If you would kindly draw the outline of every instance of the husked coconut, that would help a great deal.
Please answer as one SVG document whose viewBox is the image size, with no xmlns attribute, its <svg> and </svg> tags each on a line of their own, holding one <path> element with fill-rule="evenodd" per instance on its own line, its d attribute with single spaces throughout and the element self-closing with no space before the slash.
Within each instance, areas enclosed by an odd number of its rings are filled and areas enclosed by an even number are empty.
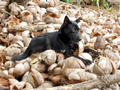
<svg viewBox="0 0 120 90">
<path fill-rule="evenodd" d="M 15 53 L 21 53 L 21 49 L 14 47 L 9 47 L 11 46 L 7 47 L 5 51 L 6 51 L 6 55 L 11 56 Z"/>
<path fill-rule="evenodd" d="M 46 23 L 50 24 L 51 23 L 58 24 L 62 24 L 63 22 L 63 16 L 60 15 L 59 17 L 53 17 L 48 14 L 49 15 L 45 15 L 47 16 L 43 18 Z"/>
<path fill-rule="evenodd" d="M 23 48 L 24 47 L 24 43 L 23 42 L 19 40 L 19 41 L 14 42 L 19 45 L 19 46 Z"/>
<path fill-rule="evenodd" d="M 25 85 L 25 82 L 23 81 L 20 82 L 15 79 L 9 79 L 9 81 L 12 87 L 11 88 L 12 90 L 16 89 L 20 90 L 24 90 L 23 89 Z"/>
<path fill-rule="evenodd" d="M 61 53 L 56 53 L 57 60 L 58 64 L 60 60 L 61 61 L 64 60 L 64 55 Z"/>
<path fill-rule="evenodd" d="M 84 32 L 83 32 L 81 36 L 84 42 L 87 43 L 90 41 L 90 35 Z"/>
<path fill-rule="evenodd" d="M 78 42 L 80 43 L 78 44 L 79 46 L 79 54 L 83 52 L 84 50 L 84 44 L 83 40 Z"/>
<path fill-rule="evenodd" d="M 30 31 L 28 30 L 22 32 L 22 37 L 25 37 L 29 38 L 30 36 Z"/>
<path fill-rule="evenodd" d="M 19 83 L 19 81 L 15 79 L 9 79 L 10 84 L 13 85 L 17 85 L 15 84 Z"/>
<path fill-rule="evenodd" d="M 21 12 L 21 16 L 23 21 L 25 21 L 29 23 L 32 23 L 33 21 L 33 15 L 30 11 L 26 10 L 25 10 Z"/>
<path fill-rule="evenodd" d="M 55 28 L 53 27 L 48 28 L 44 29 L 43 33 L 45 33 L 54 32 L 55 30 Z"/>
<path fill-rule="evenodd" d="M 57 64 L 55 63 L 53 64 L 52 65 L 48 67 L 48 72 L 52 72 L 53 71 L 56 66 L 57 68 Z"/>
<path fill-rule="evenodd" d="M 51 50 L 47 50 L 41 53 L 41 58 L 46 64 L 50 65 L 55 63 L 56 61 L 56 55 L 55 51 Z"/>
<path fill-rule="evenodd" d="M 61 60 L 58 62 L 58 66 L 62 67 L 65 61 L 63 58 L 62 60 Z"/>
<path fill-rule="evenodd" d="M 94 63 L 93 63 L 90 65 L 86 66 L 85 70 L 90 72 L 93 73 L 93 71 Z"/>
<path fill-rule="evenodd" d="M 120 43 L 120 36 L 112 40 L 113 44 L 115 44 L 119 45 Z"/>
<path fill-rule="evenodd" d="M 19 25 L 19 27 L 23 28 L 28 26 L 28 23 L 24 21 L 22 21 Z M 22 37 L 23 37 L 23 36 L 22 35 Z"/>
<path fill-rule="evenodd" d="M 32 39 L 33 38 L 30 38 L 24 37 L 24 40 L 23 41 L 25 46 L 28 47 Z"/>
<path fill-rule="evenodd" d="M 25 84 L 25 83 L 26 82 L 22 81 L 18 83 L 17 83 L 15 87 L 19 90 L 22 90 L 24 88 Z"/>
<path fill-rule="evenodd" d="M 38 13 L 36 15 L 36 19 L 39 20 L 39 19 L 37 19 L 39 16 L 40 20 L 41 22 L 43 20 L 43 16 L 46 12 L 46 9 L 44 8 L 40 8 L 39 6 L 35 6 L 35 8 L 36 8 Z"/>
<path fill-rule="evenodd" d="M 96 60 L 96 61 L 93 68 L 93 72 L 97 74 L 98 75 L 103 75 L 113 73 L 115 72 L 117 68 L 116 67 L 115 63 L 113 61 L 106 57 L 101 56 L 100 59 Z"/>
<path fill-rule="evenodd" d="M 119 90 L 120 88 L 119 89 L 119 84 L 117 83 L 110 85 L 110 89 L 114 89 Z M 106 89 L 106 88 L 105 87 L 105 89 Z"/>
<path fill-rule="evenodd" d="M 37 87 L 39 85 L 36 83 L 34 83 L 34 78 L 33 78 L 31 73 L 30 72 L 26 72 L 22 78 L 22 82 L 23 81 L 30 83 L 32 86 L 33 87 Z"/>
<path fill-rule="evenodd" d="M 74 71 L 74 72 L 69 74 L 68 79 L 71 80 L 80 80 L 80 76 Z M 83 73 L 83 72 L 82 71 L 82 73 Z"/>
<path fill-rule="evenodd" d="M 14 67 L 14 62 L 10 61 L 6 61 L 8 62 L 5 62 L 4 67 L 7 69 Z"/>
<path fill-rule="evenodd" d="M 0 9 L 2 10 L 3 8 L 3 11 L 8 4 L 8 1 L 1 1 L 0 4 Z"/>
<path fill-rule="evenodd" d="M 21 11 L 21 9 L 20 9 L 18 4 L 15 2 L 11 3 L 9 6 L 10 11 L 11 9 L 11 14 L 16 15 L 18 15 Z"/>
<path fill-rule="evenodd" d="M 4 70 L 3 73 L 7 75 L 8 75 L 8 70 Z"/>
<path fill-rule="evenodd" d="M 78 72 L 79 75 L 81 79 L 80 81 L 84 81 L 93 80 L 97 79 L 97 75 L 92 73 L 87 72 L 83 72 L 82 74 L 82 72 Z"/>
<path fill-rule="evenodd" d="M 14 68 L 10 68 L 8 72 L 9 74 L 13 75 L 14 72 Z"/>
<path fill-rule="evenodd" d="M 38 62 L 36 63 L 31 65 L 32 67 L 33 68 L 40 72 L 42 72 L 46 71 L 47 67 L 46 69 L 46 65 L 40 62 Z"/>
<path fill-rule="evenodd" d="M 42 88 L 52 88 L 53 87 L 53 83 L 50 81 L 45 81 L 44 83 L 40 85 L 37 89 Z"/>
<path fill-rule="evenodd" d="M 47 8 L 47 11 L 50 16 L 55 17 L 59 17 L 59 13 L 58 9 L 54 8 L 55 7 L 49 7 L 51 8 Z"/>
<path fill-rule="evenodd" d="M 69 68 L 64 71 L 62 71 L 62 74 L 67 77 L 69 76 L 71 72 L 82 70 L 83 70 L 85 69 L 77 68 L 71 68 L 69 69 Z"/>
<path fill-rule="evenodd" d="M 33 69 L 31 71 L 33 72 L 31 72 L 34 79 L 35 80 L 37 80 L 38 85 L 42 85 L 40 84 L 44 83 L 44 79 L 41 73 L 40 74 L 37 70 Z"/>
<path fill-rule="evenodd" d="M 22 65 L 24 65 L 25 72 L 29 71 L 30 67 L 29 63 L 27 62 L 26 62 Z"/>
<path fill-rule="evenodd" d="M 106 41 L 102 36 L 98 36 L 94 45 L 94 48 L 97 49 L 105 49 L 106 45 Z"/>
<path fill-rule="evenodd" d="M 75 70 L 68 75 L 68 79 L 71 80 L 85 81 L 97 79 L 97 76 L 95 74 L 87 72 L 84 72 L 86 71 L 81 69 L 77 70 L 78 69 Z"/>
<path fill-rule="evenodd" d="M 41 73 L 34 69 L 31 69 L 31 72 L 29 72 L 25 73 L 25 74 L 22 79 L 24 81 L 29 83 L 35 88 L 39 86 L 43 83 L 44 83 L 44 79 Z"/>
<path fill-rule="evenodd" d="M 49 80 L 50 80 L 56 85 L 66 84 L 64 83 L 67 82 L 66 78 L 62 75 L 58 75 L 52 76 L 54 75 L 50 76 L 49 75 Z"/>
<path fill-rule="evenodd" d="M 8 33 L 8 28 L 4 27 L 2 28 L 2 32 L 7 33 Z"/>
<path fill-rule="evenodd" d="M 21 63 L 16 65 L 13 73 L 15 76 L 16 77 L 22 76 L 25 72 L 24 65 Z"/>
<path fill-rule="evenodd" d="M 23 37 L 19 35 L 15 35 L 17 36 L 14 36 L 13 40 L 18 41 L 20 40 L 21 42 L 23 39 Z"/>
<path fill-rule="evenodd" d="M 62 74 L 62 68 L 60 67 L 56 67 L 53 72 L 56 76 L 57 75 Z"/>
<path fill-rule="evenodd" d="M 70 68 L 74 69 L 72 68 L 85 68 L 85 67 L 84 63 L 80 60 L 74 57 L 69 57 L 68 59 L 67 57 L 64 63 L 62 68 L 65 69 Z"/>
<path fill-rule="evenodd" d="M 0 45 L 0 53 L 1 53 L 7 48 L 5 46 Z"/>
<path fill-rule="evenodd" d="M 30 83 L 26 82 L 24 87 L 23 90 L 28 90 L 33 89 L 32 85 Z"/>
<path fill-rule="evenodd" d="M 59 0 L 47 0 L 47 5 L 51 7 L 55 7 L 57 4 L 58 6 Z"/>
<path fill-rule="evenodd" d="M 116 53 L 109 49 L 105 49 L 104 51 L 104 55 L 111 59 L 116 65 L 119 61 L 120 59 L 120 58 Z"/>
<path fill-rule="evenodd" d="M 25 72 L 27 72 L 30 68 L 29 64 L 27 62 L 23 64 L 21 63 L 17 64 L 14 69 L 13 75 L 16 77 L 22 76 Z"/>
<path fill-rule="evenodd" d="M 7 40 L 12 41 L 14 37 L 14 35 L 10 33 L 9 33 L 7 37 Z"/>
<path fill-rule="evenodd" d="M 13 15 L 11 17 L 10 15 L 10 20 L 8 22 L 8 31 L 12 32 L 10 31 L 12 31 L 11 27 L 13 27 L 15 25 L 19 25 L 20 21 L 20 20 Z"/>
<path fill-rule="evenodd" d="M 88 53 L 80 53 L 79 56 L 83 58 L 88 60 L 93 61 L 92 56 Z"/>
<path fill-rule="evenodd" d="M 94 89 L 90 89 L 93 90 L 101 90 L 98 88 L 92 88 Z"/>
<path fill-rule="evenodd" d="M 82 16 L 83 20 L 84 20 L 91 23 L 92 21 L 93 23 L 96 19 L 96 16 L 94 12 L 89 11 L 89 12 L 86 13 L 86 11 Z"/>
<path fill-rule="evenodd" d="M 78 69 L 85 68 L 85 67 L 84 63 L 80 60 L 74 57 L 70 57 L 66 59 L 64 63 L 62 68 L 62 72 L 65 76 L 69 74 L 70 72 L 71 74 L 72 69 L 74 72 L 74 69 Z"/>
<path fill-rule="evenodd" d="M 38 6 L 45 7 L 47 6 L 47 1 L 45 0 L 39 0 L 38 4 L 40 5 Z"/>
<path fill-rule="evenodd" d="M 29 7 L 28 5 L 27 8 L 27 10 L 31 12 L 35 17 L 37 13 L 36 7 L 35 9 L 35 6 L 38 5 L 33 2 L 28 2 Z"/>
</svg>

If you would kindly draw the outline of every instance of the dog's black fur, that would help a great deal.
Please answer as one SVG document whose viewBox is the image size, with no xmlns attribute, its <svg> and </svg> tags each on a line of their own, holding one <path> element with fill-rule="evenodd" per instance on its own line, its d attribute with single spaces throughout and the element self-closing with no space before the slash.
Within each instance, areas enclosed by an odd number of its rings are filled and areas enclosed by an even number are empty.
<svg viewBox="0 0 120 90">
<path fill-rule="evenodd" d="M 19 61 L 23 59 L 24 59 L 29 56 L 33 53 L 38 52 L 42 52 L 48 49 L 52 49 L 56 51 L 57 52 L 65 51 L 64 52 L 65 57 L 75 56 L 73 55 L 73 51 L 70 49 L 74 49 L 74 51 L 77 47 L 78 49 L 78 44 L 77 44 L 81 39 L 79 31 L 79 29 L 78 25 L 77 25 L 80 20 L 80 18 L 76 19 L 78 20 L 73 21 L 69 20 L 69 19 L 66 15 L 63 23 L 61 26 L 60 30 L 55 32 L 49 33 L 41 34 L 38 36 L 33 38 L 30 43 L 28 47 L 24 53 L 20 55 L 16 54 L 15 53 L 12 59 L 12 61 L 16 61 L 15 60 Z M 91 61 L 87 60 L 84 60 L 83 58 L 76 56 L 74 57 L 76 57 L 83 61 L 86 65 L 89 64 L 91 64 Z"/>
</svg>

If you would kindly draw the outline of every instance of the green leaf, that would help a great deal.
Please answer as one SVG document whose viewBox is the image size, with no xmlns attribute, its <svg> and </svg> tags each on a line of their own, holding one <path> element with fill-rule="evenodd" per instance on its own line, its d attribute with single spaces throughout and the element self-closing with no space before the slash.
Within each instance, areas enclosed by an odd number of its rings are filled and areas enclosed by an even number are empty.
<svg viewBox="0 0 120 90">
<path fill-rule="evenodd" d="M 108 10 L 110 11 L 114 10 L 111 6 Z"/>
<path fill-rule="evenodd" d="M 104 8 L 108 9 L 109 7 L 109 6 L 108 2 L 104 2 L 103 4 Z"/>
<path fill-rule="evenodd" d="M 36 58 L 32 60 L 31 63 L 32 64 L 34 64 L 40 60 L 37 58 Z"/>
<path fill-rule="evenodd" d="M 71 0 L 62 0 L 65 2 L 71 2 Z"/>
</svg>

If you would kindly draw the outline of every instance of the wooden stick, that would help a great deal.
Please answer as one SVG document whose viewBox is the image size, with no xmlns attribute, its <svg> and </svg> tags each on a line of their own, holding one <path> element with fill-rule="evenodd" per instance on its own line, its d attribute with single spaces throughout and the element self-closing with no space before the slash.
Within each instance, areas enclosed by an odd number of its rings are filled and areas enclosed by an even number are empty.
<svg viewBox="0 0 120 90">
<path fill-rule="evenodd" d="M 35 90 L 89 90 L 93 88 L 99 88 L 100 89 L 111 85 L 116 83 L 120 82 L 120 71 L 116 71 L 116 73 L 112 75 L 109 74 L 109 75 L 102 76 L 95 80 L 92 80 L 80 83 L 67 85 L 63 86 L 61 86 L 50 88 L 42 88 L 32 89 Z"/>
<path fill-rule="evenodd" d="M 33 31 L 42 30 L 46 28 L 50 27 L 50 25 L 52 25 L 52 26 L 56 28 L 54 29 L 59 29 L 61 25 L 60 24 L 42 24 L 40 25 L 32 25 L 24 26 L 18 25 L 14 25 L 10 27 L 9 26 L 9 31 L 10 31 L 14 30 L 15 32 L 20 31 L 28 30 Z"/>
</svg>

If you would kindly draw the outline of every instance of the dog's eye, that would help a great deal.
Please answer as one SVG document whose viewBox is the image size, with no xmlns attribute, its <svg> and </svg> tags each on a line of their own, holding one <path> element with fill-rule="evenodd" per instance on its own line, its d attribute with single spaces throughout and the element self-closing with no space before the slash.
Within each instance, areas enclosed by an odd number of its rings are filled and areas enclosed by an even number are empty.
<svg viewBox="0 0 120 90">
<path fill-rule="evenodd" d="M 73 31 L 74 32 L 77 30 L 74 26 Z"/>
</svg>

